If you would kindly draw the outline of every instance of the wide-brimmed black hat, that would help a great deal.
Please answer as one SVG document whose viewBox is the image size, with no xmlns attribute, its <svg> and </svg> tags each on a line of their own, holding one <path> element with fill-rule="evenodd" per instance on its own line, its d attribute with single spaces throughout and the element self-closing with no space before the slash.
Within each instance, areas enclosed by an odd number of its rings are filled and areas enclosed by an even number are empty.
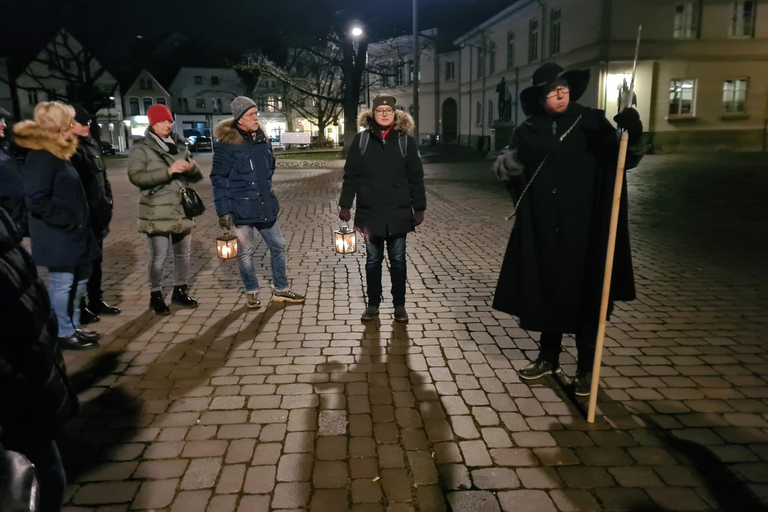
<svg viewBox="0 0 768 512">
<path fill-rule="evenodd" d="M 574 70 L 566 71 L 559 65 L 553 62 L 549 62 L 542 65 L 533 73 L 531 86 L 523 90 L 520 94 L 520 99 L 523 110 L 527 116 L 544 110 L 540 100 L 549 85 L 559 80 L 565 81 L 568 85 L 570 91 L 569 93 L 571 102 L 577 101 L 585 92 L 589 82 L 590 72 L 588 69 L 584 70 Z"/>
<path fill-rule="evenodd" d="M 82 125 L 86 125 L 92 120 L 94 116 L 85 109 L 81 104 L 77 103 L 73 103 L 72 106 L 74 108 L 75 112 L 74 120 Z"/>
</svg>

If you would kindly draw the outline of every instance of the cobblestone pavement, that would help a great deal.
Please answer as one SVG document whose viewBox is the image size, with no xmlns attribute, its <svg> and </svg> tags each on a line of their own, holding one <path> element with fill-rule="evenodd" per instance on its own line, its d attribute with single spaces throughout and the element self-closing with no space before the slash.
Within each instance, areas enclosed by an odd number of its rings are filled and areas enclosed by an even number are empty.
<svg viewBox="0 0 768 512">
<path fill-rule="evenodd" d="M 103 333 L 103 349 L 66 356 L 69 368 L 82 392 L 83 412 L 69 424 L 61 443 L 69 474 L 67 512 L 148 510 L 178 512 L 241 512 L 283 510 L 386 512 L 422 511 L 761 510 L 768 501 L 768 328 L 767 157 L 740 154 L 711 157 L 649 157 L 629 175 L 634 259 L 640 297 L 633 303 L 620 303 L 607 333 L 598 421 L 591 426 L 583 418 L 585 399 L 574 400 L 564 390 L 567 378 L 521 383 L 514 372 L 536 354 L 535 339 L 509 316 L 490 310 L 492 295 L 508 236 L 509 199 L 490 176 L 488 161 L 427 165 L 428 219 L 409 240 L 408 326 L 393 323 L 391 306 L 383 307 L 380 323 L 362 325 L 364 252 L 340 257 L 330 250 L 341 170 L 279 169 L 273 185 L 282 205 L 280 220 L 288 246 L 288 270 L 294 289 L 307 294 L 305 305 L 269 304 L 269 266 L 263 243 L 256 256 L 265 308 L 249 312 L 235 262 L 216 259 L 213 240 L 218 232 L 208 179 L 196 187 L 210 207 L 194 232 L 191 287 L 201 307 L 158 318 L 147 313 L 147 242 L 136 230 L 137 190 L 126 181 L 124 160 L 111 161 L 110 178 L 115 191 L 116 213 L 105 249 L 105 296 L 124 311 L 91 327 Z M 568 337 L 562 361 L 566 374 L 573 374 L 575 343 Z M 198 158 L 208 172 L 210 156 Z M 169 261 L 166 284 L 173 285 Z"/>
</svg>

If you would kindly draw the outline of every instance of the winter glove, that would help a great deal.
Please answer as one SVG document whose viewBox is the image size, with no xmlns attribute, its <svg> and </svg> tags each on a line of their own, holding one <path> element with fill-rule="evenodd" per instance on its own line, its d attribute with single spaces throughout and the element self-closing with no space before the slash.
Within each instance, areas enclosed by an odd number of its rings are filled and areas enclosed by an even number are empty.
<svg viewBox="0 0 768 512">
<path fill-rule="evenodd" d="M 643 127 L 640 117 L 636 109 L 630 107 L 613 117 L 617 125 L 628 132 L 628 139 L 629 145 L 633 145 L 639 141 L 642 135 Z"/>
<path fill-rule="evenodd" d="M 231 214 L 227 214 L 220 217 L 218 223 L 221 228 L 226 229 L 231 229 L 233 226 L 233 218 Z"/>
<path fill-rule="evenodd" d="M 413 224 L 414 226 L 418 226 L 424 222 L 424 212 L 422 211 L 420 212 L 414 212 L 413 215 Z"/>
<path fill-rule="evenodd" d="M 492 169 L 496 178 L 500 181 L 504 182 L 508 182 L 520 177 L 524 168 L 523 162 L 519 158 L 517 149 L 511 150 L 507 147 L 505 147 L 492 165 Z"/>
<path fill-rule="evenodd" d="M 348 208 L 340 208 L 339 213 L 339 219 L 345 222 L 349 222 L 351 219 L 351 210 Z"/>
</svg>

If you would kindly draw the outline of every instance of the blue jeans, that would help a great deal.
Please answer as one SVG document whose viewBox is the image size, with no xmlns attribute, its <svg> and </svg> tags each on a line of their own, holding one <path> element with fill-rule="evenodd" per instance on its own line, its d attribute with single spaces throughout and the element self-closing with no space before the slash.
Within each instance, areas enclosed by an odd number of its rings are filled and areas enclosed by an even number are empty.
<svg viewBox="0 0 768 512">
<path fill-rule="evenodd" d="M 257 230 L 268 247 L 270 254 L 270 262 L 274 287 L 275 291 L 288 291 L 290 287 L 286 274 L 285 242 L 277 221 L 269 227 L 259 227 L 251 225 L 235 226 L 238 246 L 238 262 L 240 274 L 247 293 L 255 293 L 259 291 L 259 285 L 253 260 L 257 241 L 256 236 Z"/>
<path fill-rule="evenodd" d="M 368 307 L 379 307 L 382 297 L 382 266 L 385 241 L 390 264 L 391 288 L 394 307 L 405 306 L 405 297 L 407 273 L 406 264 L 406 235 L 384 236 L 368 236 L 366 242 L 367 257 L 365 266 L 368 298 Z"/>
<path fill-rule="evenodd" d="M 75 334 L 75 329 L 80 327 L 81 314 L 80 307 L 82 299 L 87 295 L 87 285 L 91 272 L 91 264 L 75 266 L 63 267 L 49 267 L 49 295 L 52 308 L 58 320 L 58 337 L 70 337 Z"/>
</svg>

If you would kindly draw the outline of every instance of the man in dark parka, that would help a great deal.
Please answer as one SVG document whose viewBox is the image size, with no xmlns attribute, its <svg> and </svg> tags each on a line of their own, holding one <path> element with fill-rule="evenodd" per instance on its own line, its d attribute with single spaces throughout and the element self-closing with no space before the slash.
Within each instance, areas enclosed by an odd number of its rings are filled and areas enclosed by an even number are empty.
<svg viewBox="0 0 768 512">
<path fill-rule="evenodd" d="M 407 134 L 413 129 L 413 120 L 407 113 L 395 110 L 395 97 L 380 94 L 372 102 L 372 111 L 362 112 L 357 125 L 365 130 L 355 136 L 350 146 L 344 169 L 343 185 L 339 202 L 339 218 L 344 221 L 350 221 L 353 201 L 357 197 L 355 225 L 365 236 L 367 253 L 366 276 L 368 303 L 361 321 L 373 321 L 378 316 L 382 292 L 381 282 L 383 254 L 386 243 L 389 258 L 395 322 L 408 323 L 408 317 L 405 307 L 405 298 L 407 274 L 406 259 L 406 235 L 423 222 L 426 205 L 423 170 L 416 140 Z M 361 136 L 364 142 L 361 148 Z"/>
<path fill-rule="evenodd" d="M 103 250 L 103 242 L 109 231 L 109 224 L 112 218 L 113 204 L 112 192 L 106 171 L 106 165 L 101 156 L 100 142 L 91 135 L 91 125 L 93 116 L 80 104 L 72 104 L 75 111 L 75 122 L 74 133 L 78 139 L 77 151 L 71 161 L 81 180 L 90 212 L 90 224 L 100 248 Z M 106 303 L 103 299 L 102 282 L 102 257 L 92 263 L 92 270 L 87 289 L 87 305 L 84 300 L 81 306 L 81 320 L 84 324 L 98 321 L 101 314 L 114 315 L 121 313 L 119 309 Z"/>
<path fill-rule="evenodd" d="M 529 380 L 560 372 L 559 361 L 563 333 L 575 333 L 578 356 L 577 369 L 573 384 L 575 394 L 582 396 L 589 394 L 603 278 L 618 148 L 617 132 L 606 119 L 603 111 L 582 106 L 576 102 L 585 90 L 589 79 L 589 71 L 564 71 L 558 64 L 546 63 L 533 74 L 533 86 L 521 92 L 521 102 L 528 117 L 515 131 L 510 144 L 494 167 L 497 176 L 504 181 L 519 205 L 497 286 L 493 308 L 519 317 L 522 329 L 542 332 L 540 353 L 536 361 L 519 371 L 520 378 Z M 635 294 L 628 231 L 626 193 L 623 189 L 610 300 L 634 300 Z M 636 110 L 629 108 L 613 119 L 629 133 L 630 149 L 626 169 L 635 167 L 641 154 L 637 146 L 642 134 L 642 125 Z M 531 185 L 521 198 L 526 183 Z"/>
</svg>

